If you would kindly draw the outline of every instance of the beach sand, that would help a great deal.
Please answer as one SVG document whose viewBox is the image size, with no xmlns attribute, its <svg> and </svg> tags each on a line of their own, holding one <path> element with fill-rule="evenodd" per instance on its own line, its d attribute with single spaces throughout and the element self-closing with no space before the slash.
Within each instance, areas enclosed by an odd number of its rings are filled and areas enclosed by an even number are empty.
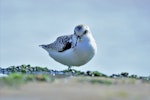
<svg viewBox="0 0 150 100">
<path fill-rule="evenodd" d="M 73 78 L 75 77 L 71 78 L 58 79 L 53 82 L 30 82 L 14 88 L 10 87 L 0 87 L 0 100 L 150 100 L 150 83 L 147 83 L 139 81 L 125 81 L 128 79 L 112 79 L 113 83 L 114 84 L 106 84 L 96 83 L 92 83 L 88 81 L 86 81 L 92 78 L 86 79 L 84 82 L 84 78 Z M 102 78 L 97 78 L 97 80 L 101 79 Z"/>
</svg>

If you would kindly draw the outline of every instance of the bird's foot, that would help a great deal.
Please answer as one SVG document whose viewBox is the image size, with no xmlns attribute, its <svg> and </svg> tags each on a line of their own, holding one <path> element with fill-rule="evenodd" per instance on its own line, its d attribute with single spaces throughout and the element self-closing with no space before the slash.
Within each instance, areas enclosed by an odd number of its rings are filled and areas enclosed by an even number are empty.
<svg viewBox="0 0 150 100">
<path fill-rule="evenodd" d="M 68 72 L 71 72 L 72 76 L 76 73 L 75 72 L 73 68 L 72 70 L 70 65 L 68 68 Z"/>
<path fill-rule="evenodd" d="M 71 66 L 68 66 L 68 71 L 72 71 Z"/>
</svg>

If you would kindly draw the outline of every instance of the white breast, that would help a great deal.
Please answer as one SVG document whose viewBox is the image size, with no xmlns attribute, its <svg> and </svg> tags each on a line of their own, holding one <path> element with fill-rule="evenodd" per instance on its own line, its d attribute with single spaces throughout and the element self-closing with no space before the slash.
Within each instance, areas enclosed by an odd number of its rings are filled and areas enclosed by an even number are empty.
<svg viewBox="0 0 150 100">
<path fill-rule="evenodd" d="M 91 60 L 95 54 L 97 50 L 95 41 L 94 40 L 92 36 L 90 35 L 89 37 L 85 37 L 79 41 L 78 40 L 77 46 L 76 46 L 73 48 L 67 50 L 63 52 L 59 52 L 53 51 L 49 52 L 49 55 L 55 60 L 65 65 L 70 66 L 80 66 L 85 64 Z"/>
</svg>

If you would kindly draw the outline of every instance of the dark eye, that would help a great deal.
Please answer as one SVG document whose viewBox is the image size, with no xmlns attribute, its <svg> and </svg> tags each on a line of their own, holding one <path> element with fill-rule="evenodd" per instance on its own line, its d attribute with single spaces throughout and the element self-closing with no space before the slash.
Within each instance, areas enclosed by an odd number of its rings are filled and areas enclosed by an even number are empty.
<svg viewBox="0 0 150 100">
<path fill-rule="evenodd" d="M 88 31 L 86 29 L 83 34 L 86 34 Z"/>
</svg>

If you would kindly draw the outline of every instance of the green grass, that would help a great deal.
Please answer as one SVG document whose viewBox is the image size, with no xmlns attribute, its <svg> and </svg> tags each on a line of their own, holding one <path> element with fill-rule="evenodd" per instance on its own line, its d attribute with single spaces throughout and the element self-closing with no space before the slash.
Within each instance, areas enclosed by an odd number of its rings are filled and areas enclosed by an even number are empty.
<svg viewBox="0 0 150 100">
<path fill-rule="evenodd" d="M 73 77 L 74 75 L 73 80 L 75 76 L 76 77 L 78 82 L 82 82 L 94 84 L 102 84 L 106 85 L 117 84 L 135 84 L 139 82 L 146 83 L 150 83 L 150 76 L 146 77 L 140 77 L 136 75 L 129 75 L 129 73 L 125 72 L 123 72 L 119 74 L 114 74 L 110 76 L 109 76 L 98 71 L 88 71 L 86 72 L 80 71 L 73 69 L 70 71 L 71 70 L 66 70 L 60 71 L 64 74 L 57 74 L 57 72 L 54 76 L 50 74 L 51 70 L 53 73 L 55 73 L 55 71 L 49 69 L 46 67 L 35 66 L 35 67 L 28 65 L 23 65 L 25 64 L 18 66 L 11 66 L 5 69 L 1 68 L 0 69 L 6 70 L 11 73 L 6 77 L 0 77 L 0 87 L 3 86 L 18 86 L 25 83 L 30 82 L 52 82 L 56 79 L 64 78 L 68 78 L 72 73 Z M 39 72 L 42 74 L 35 74 L 35 72 Z"/>
<path fill-rule="evenodd" d="M 50 75 L 44 75 L 46 74 L 41 75 L 29 74 L 27 74 L 14 73 L 10 74 L 8 77 L 1 77 L 0 80 L 0 86 L 8 85 L 9 86 L 16 86 L 29 82 L 50 82 L 54 81 L 54 78 L 49 76 Z"/>
</svg>

